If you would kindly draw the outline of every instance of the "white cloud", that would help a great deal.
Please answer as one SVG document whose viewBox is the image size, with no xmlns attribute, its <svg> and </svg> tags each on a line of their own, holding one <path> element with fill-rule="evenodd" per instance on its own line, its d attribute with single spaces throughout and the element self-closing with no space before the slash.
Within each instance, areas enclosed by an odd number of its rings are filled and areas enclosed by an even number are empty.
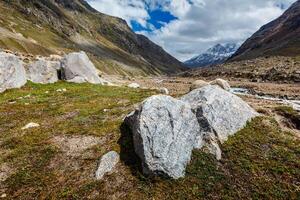
<svg viewBox="0 0 300 200">
<path fill-rule="evenodd" d="M 164 25 L 161 29 L 154 30 L 153 32 L 141 32 L 163 47 L 174 56 L 183 61 L 198 54 L 204 50 L 217 43 L 236 42 L 242 42 L 250 36 L 260 27 L 270 21 L 281 15 L 284 9 L 296 0 L 204 0 L 92 0 L 90 4 L 101 12 L 123 18 L 128 21 L 135 20 L 145 27 L 150 27 L 146 20 L 150 18 L 146 8 L 154 10 L 159 9 L 169 12 L 179 19 Z"/>
<path fill-rule="evenodd" d="M 145 3 L 141 0 L 88 0 L 89 4 L 100 12 L 125 19 L 129 25 L 132 20 L 133 20 L 145 27 L 147 27 L 147 21 L 150 17 L 146 9 L 146 7 Z"/>
</svg>

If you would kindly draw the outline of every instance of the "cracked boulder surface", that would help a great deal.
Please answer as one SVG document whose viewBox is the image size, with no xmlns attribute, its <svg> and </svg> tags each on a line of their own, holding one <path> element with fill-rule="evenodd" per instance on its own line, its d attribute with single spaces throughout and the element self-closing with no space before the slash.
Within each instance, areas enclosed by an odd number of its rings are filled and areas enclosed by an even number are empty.
<svg viewBox="0 0 300 200">
<path fill-rule="evenodd" d="M 190 161 L 195 139 L 199 131 L 199 126 L 195 115 L 188 104 L 169 96 L 161 95 L 153 96 L 145 100 L 140 107 L 133 113 L 128 116 L 125 121 L 131 128 L 133 135 L 134 144 L 136 153 L 142 161 L 143 171 L 146 175 L 161 175 L 177 179 L 185 176 L 185 170 L 187 165 Z"/>
<path fill-rule="evenodd" d="M 181 100 L 190 104 L 193 110 L 197 117 L 200 127 L 200 135 L 197 136 L 199 141 L 196 143 L 195 147 L 201 149 L 203 146 L 208 148 L 210 152 L 216 155 L 217 159 L 221 159 L 221 153 L 219 149 L 219 144 L 221 144 L 228 140 L 228 137 L 233 135 L 246 126 L 247 122 L 252 119 L 258 116 L 258 113 L 239 97 L 224 90 L 217 86 L 209 85 L 196 90 L 195 90 L 180 98 Z"/>
</svg>

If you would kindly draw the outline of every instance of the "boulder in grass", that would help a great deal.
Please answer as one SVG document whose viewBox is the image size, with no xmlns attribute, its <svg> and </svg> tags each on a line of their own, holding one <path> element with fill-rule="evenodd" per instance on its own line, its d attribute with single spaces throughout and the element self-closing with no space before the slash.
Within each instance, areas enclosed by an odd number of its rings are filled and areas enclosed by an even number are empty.
<svg viewBox="0 0 300 200">
<path fill-rule="evenodd" d="M 137 83 L 132 83 L 127 86 L 127 87 L 136 89 L 140 88 L 140 85 Z"/>
<path fill-rule="evenodd" d="M 112 172 L 119 161 L 120 159 L 120 157 L 118 153 L 114 151 L 112 151 L 102 156 L 101 160 L 100 160 L 98 168 L 96 172 L 96 180 L 100 180 L 105 176 L 103 175 L 108 174 Z"/>
<path fill-rule="evenodd" d="M 204 146 L 212 147 L 218 149 L 219 147 L 216 148 L 217 144 L 225 142 L 229 136 L 233 135 L 245 126 L 247 122 L 258 115 L 258 113 L 239 97 L 231 93 L 224 90 L 218 86 L 213 85 L 210 85 L 194 90 L 188 94 L 179 99 L 191 105 L 192 108 L 197 117 L 200 127 L 200 137 L 204 141 L 197 142 L 196 148 L 200 148 Z M 218 150 L 209 149 L 213 152 L 218 152 Z"/>
<path fill-rule="evenodd" d="M 46 84 L 50 83 L 54 83 L 58 81 L 58 72 L 57 72 L 60 67 L 60 63 L 55 61 L 50 61 L 42 59 L 28 65 L 27 68 L 27 79 L 35 83 Z"/>
<path fill-rule="evenodd" d="M 196 137 L 199 132 L 199 125 L 196 117 L 188 104 L 184 102 L 165 95 L 157 95 L 146 99 L 138 109 L 127 117 L 125 121 L 132 130 L 135 150 L 136 153 L 142 161 L 143 171 L 146 175 L 161 175 L 177 179 L 185 176 L 185 169 L 190 160 Z"/>
<path fill-rule="evenodd" d="M 40 127 L 40 125 L 36 123 L 32 122 L 29 123 L 20 129 L 24 130 L 34 128 Z"/>
<path fill-rule="evenodd" d="M 159 88 L 159 92 L 162 94 L 169 95 L 169 90 L 168 89 L 163 87 L 164 88 Z"/>
<path fill-rule="evenodd" d="M 90 60 L 86 54 L 85 52 L 74 52 L 76 53 L 71 53 L 65 56 L 62 60 L 62 79 L 64 79 L 68 81 L 69 82 L 82 83 L 83 81 L 86 82 L 94 84 L 108 84 L 108 81 L 106 81 L 98 76 L 98 72 L 94 65 Z"/>
<path fill-rule="evenodd" d="M 12 54 L 1 52 L 0 55 L 0 92 L 4 92 L 5 90 L 15 88 L 19 88 L 25 85 L 27 81 L 26 78 L 26 74 L 25 69 L 21 60 L 16 56 Z"/>
</svg>

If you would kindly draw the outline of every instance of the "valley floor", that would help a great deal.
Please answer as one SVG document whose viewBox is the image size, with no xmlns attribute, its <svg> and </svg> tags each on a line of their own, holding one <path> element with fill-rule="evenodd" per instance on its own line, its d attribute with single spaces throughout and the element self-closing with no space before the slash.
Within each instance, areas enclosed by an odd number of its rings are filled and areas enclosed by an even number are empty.
<svg viewBox="0 0 300 200">
<path fill-rule="evenodd" d="M 255 119 L 222 146 L 223 151 L 222 160 L 218 161 L 212 156 L 200 151 L 195 151 L 185 178 L 176 181 L 156 178 L 152 179 L 143 176 L 140 171 L 140 164 L 134 153 L 132 139 L 129 131 L 122 123 L 124 117 L 141 101 L 158 92 L 150 89 L 131 89 L 124 87 L 113 87 L 59 82 L 51 85 L 41 85 L 29 83 L 21 89 L 10 90 L 0 95 L 0 196 L 4 199 L 300 199 L 300 153 L 299 114 L 287 106 L 266 100 L 260 100 L 250 97 L 242 97 L 264 116 Z M 128 80 L 118 77 L 109 77 L 120 83 L 136 82 L 147 88 L 167 87 L 174 97 L 188 92 L 192 79 L 178 78 L 142 78 L 134 80 Z M 287 84 L 249 83 L 234 81 L 230 83 L 235 87 L 243 87 L 275 96 L 285 96 L 300 99 L 300 85 Z M 107 176 L 101 181 L 95 181 L 94 176 L 99 158 L 110 150 L 120 152 L 121 160 L 113 174 Z M 21 129 L 30 122 L 39 123 L 40 127 L 23 130 Z"/>
</svg>

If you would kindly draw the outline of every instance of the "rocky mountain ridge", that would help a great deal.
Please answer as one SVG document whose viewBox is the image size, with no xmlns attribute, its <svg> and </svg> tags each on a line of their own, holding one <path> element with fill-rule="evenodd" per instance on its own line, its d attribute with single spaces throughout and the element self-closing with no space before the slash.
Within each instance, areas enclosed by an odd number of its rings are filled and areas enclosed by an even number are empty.
<svg viewBox="0 0 300 200">
<path fill-rule="evenodd" d="M 235 53 L 238 48 L 238 44 L 232 43 L 228 43 L 223 45 L 222 44 L 218 44 L 208 49 L 208 50 L 201 54 L 191 59 L 184 62 L 184 65 L 191 68 L 200 67 L 202 67 L 210 65 L 220 64 L 227 60 L 227 59 Z"/>
<path fill-rule="evenodd" d="M 107 73 L 132 75 L 161 74 L 169 74 L 184 70 L 180 62 L 167 53 L 160 47 L 152 42 L 144 36 L 138 35 L 133 32 L 124 20 L 100 13 L 94 9 L 84 0 L 25 0 L 17 0 L 7 1 L 0 2 L 0 23 L 1 27 L 0 32 L 0 47 L 11 50 L 34 54 L 39 54 L 47 56 L 51 54 L 63 54 L 63 52 L 79 51 L 82 50 L 88 53 L 95 64 L 97 68 Z M 11 12 L 11 16 L 6 14 Z"/>
<path fill-rule="evenodd" d="M 232 61 L 244 60 L 251 59 L 263 56 L 299 56 L 300 54 L 300 1 L 297 0 L 284 14 L 275 20 L 267 24 L 262 27 L 247 40 L 230 59 Z"/>
</svg>

